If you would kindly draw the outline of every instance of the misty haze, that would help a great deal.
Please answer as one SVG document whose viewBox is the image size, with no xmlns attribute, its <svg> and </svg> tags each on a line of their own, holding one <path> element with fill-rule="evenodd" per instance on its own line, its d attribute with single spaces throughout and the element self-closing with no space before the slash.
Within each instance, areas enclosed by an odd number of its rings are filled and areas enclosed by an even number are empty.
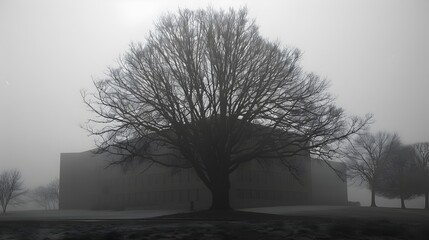
<svg viewBox="0 0 429 240">
<path fill-rule="evenodd" d="M 55 1 L 6 1 L 0 2 L 0 99 L 1 117 L 0 186 L 0 239 L 234 239 L 428 239 L 429 216 L 429 127 L 428 96 L 425 91 L 428 87 L 429 32 L 427 27 L 429 4 L 423 1 L 272 1 L 182 1 Z"/>
</svg>

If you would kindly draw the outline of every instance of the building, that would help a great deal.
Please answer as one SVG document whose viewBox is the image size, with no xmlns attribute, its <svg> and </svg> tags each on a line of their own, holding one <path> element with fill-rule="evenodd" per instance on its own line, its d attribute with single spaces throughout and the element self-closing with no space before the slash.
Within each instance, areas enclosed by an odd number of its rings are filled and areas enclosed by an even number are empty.
<svg viewBox="0 0 429 240">
<path fill-rule="evenodd" d="M 211 193 L 197 176 L 192 169 L 174 169 L 153 165 L 149 169 L 147 165 L 136 165 L 125 172 L 118 166 L 113 166 L 106 168 L 106 161 L 113 156 L 106 154 L 94 154 L 90 151 L 79 153 L 62 153 L 60 167 L 60 190 L 59 209 L 131 209 L 176 208 L 189 209 L 192 203 L 193 209 L 202 209 L 209 208 L 211 204 Z M 305 204 L 316 204 L 343 205 L 347 203 L 347 184 L 325 162 L 308 157 L 298 157 L 294 161 L 299 170 L 299 180 L 292 175 L 286 168 L 276 163 L 261 165 L 256 161 L 243 164 L 230 175 L 231 184 L 230 195 L 231 207 L 237 208 Z M 344 175 L 346 170 L 344 163 L 333 162 L 329 164 Z"/>
</svg>

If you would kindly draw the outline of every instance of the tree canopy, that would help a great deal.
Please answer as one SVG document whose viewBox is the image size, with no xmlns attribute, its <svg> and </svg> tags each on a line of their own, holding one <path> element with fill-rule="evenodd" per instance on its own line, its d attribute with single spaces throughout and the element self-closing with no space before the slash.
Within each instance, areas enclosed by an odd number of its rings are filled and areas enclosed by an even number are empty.
<svg viewBox="0 0 429 240">
<path fill-rule="evenodd" d="M 213 208 L 228 208 L 229 174 L 244 162 L 256 159 L 279 160 L 288 165 L 287 157 L 312 154 L 328 159 L 336 152 L 338 143 L 362 129 L 370 119 L 370 115 L 363 118 L 346 116 L 343 110 L 335 105 L 334 98 L 327 92 L 328 82 L 313 73 L 306 73 L 299 64 L 302 54 L 298 49 L 282 47 L 280 43 L 270 41 L 261 36 L 254 20 L 248 18 L 246 9 L 224 11 L 209 9 L 204 10 L 181 10 L 176 14 L 167 14 L 160 19 L 143 43 L 131 44 L 130 48 L 119 60 L 119 66 L 110 68 L 106 78 L 94 81 L 96 92 L 90 95 L 84 94 L 84 100 L 97 117 L 89 121 L 88 130 L 99 138 L 98 145 L 100 153 L 104 151 L 123 156 L 112 164 L 122 164 L 147 161 L 170 167 L 192 167 L 213 194 Z M 171 151 L 161 151 L 153 145 L 167 147 Z"/>
<path fill-rule="evenodd" d="M 371 206 L 376 207 L 375 199 L 375 195 L 379 188 L 378 184 L 379 184 L 383 172 L 389 162 L 395 154 L 395 150 L 399 148 L 401 144 L 399 137 L 395 134 L 391 134 L 384 132 L 378 132 L 374 134 L 369 132 L 365 132 L 356 136 L 345 149 L 343 155 L 348 167 L 348 173 L 350 177 L 359 179 L 362 183 L 366 183 L 371 191 Z"/>
<path fill-rule="evenodd" d="M 421 194 L 424 194 L 425 198 L 425 209 L 429 210 L 429 143 L 427 142 L 420 142 L 422 143 L 417 143 L 412 146 L 414 149 L 415 157 L 417 168 L 417 176 L 419 180 L 418 186 L 419 186 L 417 192 Z"/>
<path fill-rule="evenodd" d="M 20 171 L 15 169 L 16 170 L 6 170 L 0 173 L 0 204 L 2 208 L 3 213 L 5 213 L 9 204 L 19 204 L 19 198 L 26 192 L 23 186 L 23 184 Z"/>
<path fill-rule="evenodd" d="M 378 194 L 387 198 L 400 198 L 401 202 L 401 207 L 405 209 L 405 199 L 411 199 L 417 196 L 419 186 L 418 171 L 416 156 L 412 146 L 397 145 L 393 150 L 391 156 L 384 165 L 377 183 L 378 187 L 376 190 Z"/>
</svg>

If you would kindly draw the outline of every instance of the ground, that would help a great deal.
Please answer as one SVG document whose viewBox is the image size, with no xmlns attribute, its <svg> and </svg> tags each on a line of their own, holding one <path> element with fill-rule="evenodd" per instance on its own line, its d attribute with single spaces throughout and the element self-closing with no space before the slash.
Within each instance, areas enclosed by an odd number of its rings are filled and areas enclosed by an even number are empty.
<svg viewBox="0 0 429 240">
<path fill-rule="evenodd" d="M 222 239 L 349 239 L 429 239 L 429 211 L 419 210 L 407 210 L 384 208 L 352 207 L 297 206 L 289 207 L 246 209 L 242 211 L 205 211 L 186 213 L 178 213 L 174 211 L 84 211 L 12 212 L 4 216 L 0 216 L 0 239 L 30 239 L 34 240 L 63 239 L 100 239 Z"/>
</svg>

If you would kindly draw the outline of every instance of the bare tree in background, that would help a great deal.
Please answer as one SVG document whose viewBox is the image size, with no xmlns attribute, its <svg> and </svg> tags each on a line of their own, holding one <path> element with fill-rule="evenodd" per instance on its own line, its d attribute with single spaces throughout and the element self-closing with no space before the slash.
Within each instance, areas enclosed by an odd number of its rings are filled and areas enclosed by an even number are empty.
<svg viewBox="0 0 429 240">
<path fill-rule="evenodd" d="M 44 186 L 40 186 L 36 188 L 31 191 L 31 196 L 32 200 L 45 209 L 54 209 L 58 208 L 59 194 L 59 180 L 60 179 L 56 178 L 46 185 Z"/>
<path fill-rule="evenodd" d="M 389 199 L 398 198 L 400 199 L 402 209 L 406 209 L 405 200 L 411 199 L 418 196 L 419 181 L 418 176 L 418 171 L 415 152 L 412 146 L 397 145 L 392 151 L 391 157 L 388 160 L 384 165 L 377 183 L 378 188 L 376 190 L 378 194 Z"/>
<path fill-rule="evenodd" d="M 52 195 L 53 202 L 55 202 L 57 207 L 58 207 L 59 197 L 59 178 L 55 178 L 50 182 L 48 183 L 47 187 L 50 191 L 51 197 Z"/>
<path fill-rule="evenodd" d="M 133 162 L 152 162 L 166 167 L 193 168 L 212 194 L 212 209 L 229 209 L 230 174 L 243 163 L 256 159 L 280 162 L 290 168 L 289 157 L 313 154 L 325 159 L 330 158 L 337 151 L 338 143 L 359 131 L 367 124 L 370 118 L 347 117 L 341 108 L 336 107 L 333 98 L 327 92 L 328 83 L 313 73 L 305 73 L 298 64 L 302 54 L 297 49 L 285 48 L 260 36 L 258 29 L 253 20 L 247 18 L 247 9 L 223 11 L 208 10 L 182 10 L 177 14 L 168 14 L 161 18 L 143 44 L 132 44 L 128 52 L 119 60 L 119 67 L 110 69 L 106 79 L 94 82 L 96 92 L 88 96 L 83 92 L 84 101 L 98 117 L 89 121 L 87 128 L 94 135 L 99 136 L 99 152 L 108 152 L 122 157 L 110 164 L 126 165 Z M 157 147 L 170 148 L 170 151 L 162 151 Z"/>
<path fill-rule="evenodd" d="M 391 134 L 383 132 L 379 132 L 375 134 L 368 132 L 359 135 L 351 141 L 343 153 L 348 167 L 348 173 L 351 177 L 360 179 L 362 183 L 366 183 L 371 191 L 371 207 L 376 207 L 375 196 L 377 189 L 377 183 L 381 175 L 381 173 L 387 162 L 392 156 L 394 149 L 400 145 L 399 137 L 395 134 Z"/>
<path fill-rule="evenodd" d="M 425 209 L 429 211 L 429 200 L 428 202 L 429 194 L 429 145 L 428 141 L 423 143 L 418 143 L 414 145 L 413 146 L 415 151 L 415 155 L 418 169 L 418 173 L 420 181 L 419 182 L 420 189 L 420 193 L 424 194 L 425 198 Z"/>
<path fill-rule="evenodd" d="M 19 170 L 5 170 L 7 171 L 3 171 L 0 175 L 0 205 L 1 203 L 3 213 L 5 213 L 8 205 L 11 204 L 18 204 L 19 202 L 19 197 L 25 193 L 25 192 L 21 178 L 21 174 Z"/>
</svg>

